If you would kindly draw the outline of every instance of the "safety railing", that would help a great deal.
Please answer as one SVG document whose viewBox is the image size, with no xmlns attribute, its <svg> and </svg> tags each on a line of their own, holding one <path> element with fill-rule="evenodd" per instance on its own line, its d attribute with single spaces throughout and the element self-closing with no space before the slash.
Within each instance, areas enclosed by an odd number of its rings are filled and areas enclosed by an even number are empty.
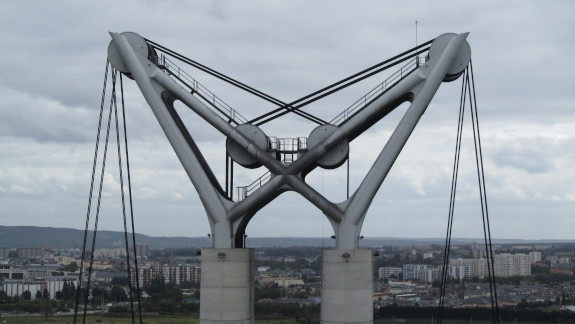
<svg viewBox="0 0 575 324">
<path fill-rule="evenodd" d="M 234 121 L 237 125 L 247 123 L 248 120 L 209 90 L 177 65 L 165 55 L 161 55 L 160 57 L 153 57 L 152 59 L 156 64 L 175 76 L 186 86 L 193 92 L 197 93 L 201 98 L 213 108 L 228 119 L 228 122 Z"/>
<path fill-rule="evenodd" d="M 268 171 L 263 175 L 247 186 L 243 186 L 237 187 L 237 196 L 238 201 L 240 201 L 244 199 L 248 196 L 254 191 L 256 190 L 269 181 L 271 177 L 271 173 Z"/>
<path fill-rule="evenodd" d="M 420 64 L 424 62 L 424 59 L 420 57 L 415 57 L 409 61 L 397 71 L 395 72 L 388 78 L 371 90 L 365 95 L 359 99 L 346 109 L 332 119 L 329 123 L 335 125 L 340 125 L 355 114 L 363 109 L 374 99 L 381 95 L 398 82 L 404 77 L 412 72 L 420 66 Z"/>
<path fill-rule="evenodd" d="M 284 163 L 290 163 L 297 160 L 298 152 L 302 152 L 307 150 L 307 137 L 289 138 L 279 138 L 271 136 L 268 139 L 268 145 L 267 152 L 276 153 L 276 157 Z M 237 187 L 237 192 L 238 202 L 244 199 L 267 182 L 268 182 L 271 177 L 271 173 L 268 171 L 260 177 L 247 186 L 241 186 Z"/>
<path fill-rule="evenodd" d="M 273 151 L 285 153 L 295 152 L 302 151 L 307 149 L 307 137 L 289 138 L 278 138 L 271 135 L 268 139 L 268 151 Z"/>
</svg>

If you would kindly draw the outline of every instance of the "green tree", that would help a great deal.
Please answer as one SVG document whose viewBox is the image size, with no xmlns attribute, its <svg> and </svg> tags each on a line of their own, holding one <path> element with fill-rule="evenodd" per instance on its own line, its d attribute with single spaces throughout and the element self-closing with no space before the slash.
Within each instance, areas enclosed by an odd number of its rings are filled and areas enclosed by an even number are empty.
<svg viewBox="0 0 575 324">
<path fill-rule="evenodd" d="M 0 291 L 0 303 L 5 304 L 7 301 L 7 297 L 8 297 L 5 291 L 1 290 Z"/>
<path fill-rule="evenodd" d="M 115 301 L 117 302 L 122 301 L 126 301 L 127 299 L 127 295 L 124 289 L 119 285 L 114 285 L 110 293 L 110 298 Z"/>
<path fill-rule="evenodd" d="M 165 280 L 163 276 L 161 276 L 151 280 L 150 284 L 143 289 L 153 298 L 158 299 L 165 295 L 166 291 L 166 287 Z"/>
<path fill-rule="evenodd" d="M 182 302 L 183 297 L 182 290 L 181 288 L 177 286 L 174 286 L 169 289 L 168 289 L 166 293 L 166 297 L 171 300 L 172 300 L 177 303 Z"/>
<path fill-rule="evenodd" d="M 63 299 L 68 300 L 73 300 L 75 297 L 76 291 L 74 283 L 68 283 L 65 279 L 62 289 Z"/>
<path fill-rule="evenodd" d="M 116 277 L 112 278 L 111 284 L 113 285 L 117 285 L 126 286 L 128 285 L 128 277 L 126 276 L 122 277 Z"/>
<path fill-rule="evenodd" d="M 59 301 L 59 300 L 63 299 L 63 295 L 62 291 L 57 291 L 55 294 L 55 299 Z"/>
<path fill-rule="evenodd" d="M 50 294 L 46 287 L 42 292 L 41 297 L 42 299 L 49 300 L 50 298 Z"/>
<path fill-rule="evenodd" d="M 78 267 L 77 263 L 73 261 L 69 264 L 60 268 L 59 270 L 64 271 L 73 272 L 77 271 Z"/>
<path fill-rule="evenodd" d="M 49 300 L 46 300 L 42 302 L 39 307 L 40 307 L 40 312 L 44 314 L 45 316 L 45 320 L 48 320 L 48 316 L 53 313 L 52 305 Z"/>
<path fill-rule="evenodd" d="M 31 301 L 31 292 L 28 290 L 27 290 L 23 292 L 22 295 L 23 300 L 29 301 L 30 299 Z"/>
<path fill-rule="evenodd" d="M 107 290 L 103 288 L 97 287 L 95 287 L 92 291 L 92 296 L 99 301 L 103 299 L 108 299 L 108 295 L 109 295 Z"/>
<path fill-rule="evenodd" d="M 256 288 L 254 294 L 255 292 L 255 299 L 256 301 L 262 298 L 269 298 L 275 300 L 281 297 L 282 297 L 282 288 L 281 288 L 276 284 L 273 285 L 268 287 L 266 286 L 260 288 Z"/>
<path fill-rule="evenodd" d="M 35 295 L 35 299 L 39 300 L 42 299 L 42 292 L 39 290 L 38 290 Z"/>
</svg>

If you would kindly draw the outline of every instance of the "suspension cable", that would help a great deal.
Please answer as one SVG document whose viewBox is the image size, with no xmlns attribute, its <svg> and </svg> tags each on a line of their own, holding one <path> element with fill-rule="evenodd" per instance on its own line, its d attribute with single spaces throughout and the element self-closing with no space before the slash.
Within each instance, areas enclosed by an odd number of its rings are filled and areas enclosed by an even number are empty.
<svg viewBox="0 0 575 324">
<path fill-rule="evenodd" d="M 115 100 L 114 105 L 115 125 L 117 146 L 118 160 L 119 169 L 120 187 L 122 207 L 123 220 L 124 230 L 125 248 L 126 254 L 127 282 L 129 290 L 130 307 L 132 320 L 132 323 L 135 323 L 133 301 L 133 290 L 131 277 L 130 258 L 129 246 L 126 216 L 126 207 L 124 190 L 123 171 L 120 136 L 118 119 L 117 106 L 117 100 Z"/>
<path fill-rule="evenodd" d="M 464 116 L 466 96 L 466 79 L 464 76 L 462 84 L 459 113 L 457 135 L 453 168 L 452 173 L 452 178 L 450 200 L 447 231 L 444 252 L 441 286 L 440 289 L 440 297 L 438 315 L 438 323 L 442 323 L 447 278 L 450 249 L 453 224 L 453 220 L 455 200 L 457 184 L 462 138 L 462 132 Z"/>
<path fill-rule="evenodd" d="M 499 323 L 500 320 L 495 277 L 493 252 L 492 247 L 491 235 L 488 212 L 486 187 L 485 186 L 485 178 L 480 137 L 479 128 L 479 124 L 477 107 L 472 64 L 470 60 L 471 80 L 471 85 L 468 79 L 468 84 L 470 95 L 470 100 L 471 114 L 473 129 L 476 162 L 481 204 L 482 217 L 488 264 L 488 269 L 490 285 L 493 321 Z"/>
<path fill-rule="evenodd" d="M 113 70 L 112 75 L 112 92 L 109 112 L 108 117 L 107 127 L 105 141 L 101 171 L 97 204 L 94 227 L 92 239 L 92 244 L 89 268 L 88 269 L 88 276 L 84 301 L 83 318 L 83 323 L 85 323 L 87 312 L 88 298 L 93 268 L 94 256 L 97 233 L 98 222 L 99 218 L 103 186 L 105 171 L 108 147 L 110 130 L 111 123 L 112 117 L 113 105 L 116 96 L 115 92 L 116 74 L 116 70 Z"/>
<path fill-rule="evenodd" d="M 74 324 L 77 320 L 77 315 L 82 282 L 83 272 L 83 262 L 84 264 L 86 246 L 91 210 L 91 204 L 92 200 L 98 154 L 101 129 L 105 98 L 109 67 L 110 65 L 109 61 L 107 61 L 106 64 L 104 81 L 103 86 L 100 109 L 97 132 L 95 147 L 94 157 L 89 195 L 87 211 L 85 228 L 83 240 L 83 244 L 80 265 L 79 276 L 77 284 L 76 291 L 74 313 Z"/>
<path fill-rule="evenodd" d="M 171 56 L 186 64 L 190 65 L 215 77 L 269 102 L 280 107 L 287 107 L 286 103 L 282 101 L 244 84 L 206 66 L 192 60 L 180 54 L 154 42 L 146 39 L 151 44 L 153 48 L 163 53 Z M 296 110 L 294 113 L 300 116 L 318 124 L 325 124 L 326 122 L 316 116 L 306 112 Z M 166 69 L 172 76 L 177 77 L 179 81 L 185 84 L 185 82 L 174 73 L 166 68 Z M 196 92 L 196 95 L 201 97 L 213 107 L 218 110 L 220 109 L 216 107 L 203 97 L 200 93 Z"/>
<path fill-rule="evenodd" d="M 276 105 L 285 105 L 282 101 L 262 92 L 251 87 L 224 74 L 212 69 L 193 60 L 185 56 L 163 46 L 148 39 L 144 39 L 154 48 L 170 55 L 177 59 L 211 75 L 219 79 L 235 86 L 239 88 L 265 100 Z"/>
<path fill-rule="evenodd" d="M 137 254 L 135 235 L 134 214 L 133 209 L 132 190 L 131 183 L 131 176 L 128 150 L 127 131 L 124 98 L 123 83 L 123 79 L 121 73 L 120 75 L 121 103 L 123 120 L 124 136 L 126 163 L 127 178 L 128 182 L 129 203 L 131 219 L 132 233 L 132 244 L 133 250 L 135 271 L 136 281 L 136 289 L 138 306 L 139 318 L 140 324 L 142 323 L 141 300 L 141 294 L 139 282 L 139 274 Z"/>
<path fill-rule="evenodd" d="M 311 114 L 299 111 L 299 109 L 313 102 L 383 71 L 410 58 L 420 54 L 428 50 L 428 46 L 434 40 L 431 40 L 357 73 L 303 97 L 289 104 L 253 88 L 224 74 L 212 69 L 148 39 L 144 39 L 154 48 L 179 60 L 241 89 L 280 107 L 253 119 L 247 123 L 257 123 L 254 125 L 260 125 L 268 122 L 288 113 L 292 112 L 317 123 L 324 123 L 326 122 Z M 293 105 L 300 103 L 297 107 Z M 389 64 L 381 68 L 384 64 Z M 407 57 L 403 57 L 409 54 Z"/>
<path fill-rule="evenodd" d="M 486 186 L 480 137 L 477 104 L 472 63 L 471 60 L 467 69 L 464 71 L 462 83 L 462 98 L 460 101 L 460 115 L 458 123 L 458 131 L 451 192 L 447 233 L 443 264 L 442 279 L 440 295 L 438 324 L 442 322 L 447 274 L 447 269 L 449 258 L 449 250 L 451 242 L 451 236 L 453 220 L 453 216 L 459 161 L 459 157 L 461 149 L 461 137 L 464 107 L 467 95 L 469 95 L 469 102 L 472 125 L 479 192 L 480 196 L 482 219 L 484 235 L 489 282 L 492 318 L 494 323 L 500 323 L 495 276 L 493 252 L 488 212 Z"/>
<path fill-rule="evenodd" d="M 266 119 L 256 124 L 256 125 L 260 125 L 284 115 L 290 112 L 296 111 L 305 106 L 334 93 L 372 76 L 388 69 L 428 50 L 429 47 L 424 47 L 433 42 L 428 40 L 428 42 L 404 52 L 364 70 L 321 89 L 299 99 L 285 106 L 278 108 L 251 120 L 250 123 L 266 118 Z M 423 47 L 425 48 L 412 52 Z M 267 116 L 274 115 L 271 117 Z"/>
</svg>

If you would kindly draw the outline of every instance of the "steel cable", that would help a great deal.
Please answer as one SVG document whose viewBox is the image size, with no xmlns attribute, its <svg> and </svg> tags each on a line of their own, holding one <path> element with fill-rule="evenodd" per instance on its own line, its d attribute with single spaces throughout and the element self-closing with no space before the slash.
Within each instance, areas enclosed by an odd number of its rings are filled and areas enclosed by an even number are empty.
<svg viewBox="0 0 575 324">
<path fill-rule="evenodd" d="M 444 256 L 440 292 L 440 297 L 438 315 L 438 323 L 442 323 L 444 305 L 445 301 L 445 294 L 447 278 L 450 249 L 453 224 L 453 220 L 455 200 L 457 184 L 462 138 L 462 130 L 463 126 L 466 96 L 466 79 L 464 76 L 462 83 L 461 95 L 460 100 L 460 105 L 457 134 L 454 162 L 452 173 L 452 178 L 448 222 L 444 252 Z"/>
<path fill-rule="evenodd" d="M 104 107 L 107 83 L 110 64 L 108 60 L 106 64 L 101 101 L 97 132 L 92 172 L 88 203 L 84 235 L 83 240 L 83 244 L 80 265 L 79 275 L 76 292 L 74 311 L 74 323 L 76 323 L 81 287 L 85 254 L 91 209 L 91 204 L 92 200 L 95 177 L 101 130 L 103 113 Z"/>
<path fill-rule="evenodd" d="M 490 294 L 492 306 L 492 314 L 494 322 L 500 323 L 495 276 L 494 263 L 491 236 L 489 221 L 487 201 L 487 196 L 485 184 L 485 178 L 479 129 L 479 124 L 475 89 L 472 65 L 470 60 L 471 84 L 468 79 L 468 86 L 470 94 L 470 100 L 471 114 L 473 129 L 474 142 L 477 172 L 480 195 L 484 237 L 485 241 L 490 285 Z"/>
<path fill-rule="evenodd" d="M 85 297 L 84 301 L 83 318 L 83 324 L 86 320 L 87 311 L 88 299 L 93 268 L 94 256 L 97 233 L 98 222 L 99 218 L 103 186 L 107 156 L 107 152 L 109 140 L 110 129 L 112 117 L 113 105 L 116 96 L 115 91 L 116 74 L 116 70 L 113 70 L 112 75 L 112 92 L 109 112 L 107 126 L 104 149 L 102 163 L 98 195 L 97 204 L 94 227 L 92 239 L 92 246 L 90 260 L 90 264 L 88 270 L 88 277 L 86 287 Z"/>
<path fill-rule="evenodd" d="M 280 107 L 271 111 L 249 121 L 248 123 L 258 123 L 254 125 L 260 125 L 268 122 L 290 112 L 298 113 L 301 116 L 317 123 L 323 122 L 321 119 L 311 114 L 298 111 L 302 107 L 372 76 L 406 60 L 428 50 L 428 46 L 434 40 L 431 40 L 404 52 L 334 83 L 294 101 L 288 104 L 267 94 L 255 89 L 224 74 L 212 69 L 148 39 L 144 39 L 155 49 L 158 50 L 194 67 L 241 89 Z M 382 68 L 380 67 L 396 60 L 399 60 Z M 296 106 L 292 106 L 305 100 L 308 100 Z M 403 57 L 409 54 L 411 54 L 407 57 Z"/>
<path fill-rule="evenodd" d="M 126 215 L 126 207 L 124 190 L 123 171 L 121 148 L 120 133 L 119 128 L 117 108 L 117 99 L 114 102 L 114 107 L 115 125 L 117 146 L 118 160 L 119 169 L 120 187 L 122 207 L 123 220 L 124 230 L 125 248 L 126 254 L 127 282 L 129 290 L 130 307 L 132 320 L 132 323 L 135 323 L 133 301 L 133 290 L 131 277 L 130 258 L 129 246 Z"/>
<path fill-rule="evenodd" d="M 298 110 L 307 105 L 334 93 L 366 79 L 388 69 L 422 53 L 428 50 L 428 48 L 423 49 L 413 53 L 411 52 L 430 43 L 431 41 L 426 43 L 373 66 L 319 90 L 311 94 L 301 98 L 285 106 L 276 109 L 252 120 L 250 123 L 271 115 L 273 115 L 256 124 L 257 126 L 268 122 L 286 114 Z M 378 69 L 379 66 L 389 63 L 388 65 Z M 296 106 L 293 106 L 297 103 L 304 101 L 304 102 Z M 409 56 L 401 57 L 408 54 L 411 53 Z M 280 110 L 285 109 L 284 112 Z M 303 100 L 308 99 L 307 101 Z"/>
<path fill-rule="evenodd" d="M 132 235 L 132 243 L 134 259 L 134 263 L 136 278 L 136 289 L 138 306 L 139 318 L 140 323 L 142 323 L 141 302 L 141 294 L 139 282 L 139 270 L 138 265 L 136 244 L 135 235 L 134 215 L 133 208 L 132 190 L 131 181 L 131 176 L 128 150 L 127 131 L 127 125 L 126 120 L 124 99 L 123 82 L 122 76 L 120 75 L 121 100 L 123 121 L 125 150 L 127 178 L 128 182 L 129 203 L 131 219 Z"/>
</svg>

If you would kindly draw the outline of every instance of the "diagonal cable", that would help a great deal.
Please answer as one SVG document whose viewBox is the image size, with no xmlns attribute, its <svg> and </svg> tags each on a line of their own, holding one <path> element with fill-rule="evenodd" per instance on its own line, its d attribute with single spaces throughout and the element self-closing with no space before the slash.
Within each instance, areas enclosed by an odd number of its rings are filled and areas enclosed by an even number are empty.
<svg viewBox="0 0 575 324">
<path fill-rule="evenodd" d="M 429 41 L 421 45 L 399 54 L 389 59 L 370 67 L 334 83 L 292 102 L 289 104 L 276 109 L 251 120 L 250 123 L 254 123 L 259 120 L 264 119 L 255 125 L 262 124 L 277 118 L 287 113 L 295 111 L 309 104 L 341 90 L 403 62 L 428 50 L 430 47 L 424 47 L 428 45 L 433 41 Z M 420 51 L 412 52 L 418 49 Z"/>
<path fill-rule="evenodd" d="M 129 246 L 126 216 L 126 206 L 124 190 L 123 171 L 121 148 L 120 134 L 119 127 L 117 107 L 117 99 L 114 102 L 114 108 L 115 126 L 117 147 L 118 161 L 119 170 L 120 186 L 121 199 L 122 205 L 122 210 L 124 230 L 125 247 L 126 255 L 126 259 L 127 273 L 129 293 L 131 315 L 132 323 L 135 323 L 134 313 L 133 290 L 131 277 L 130 260 Z"/>
<path fill-rule="evenodd" d="M 454 162 L 452 174 L 452 178 L 450 200 L 447 230 L 442 273 L 442 278 L 440 292 L 440 298 L 438 314 L 438 323 L 442 323 L 445 295 L 449 259 L 454 209 L 456 192 L 461 148 L 465 101 L 466 95 L 466 79 L 463 78 L 460 102 L 460 106 L 458 122 L 458 126 Z"/>
<path fill-rule="evenodd" d="M 91 209 L 92 200 L 96 169 L 99 146 L 100 137 L 106 90 L 109 69 L 110 65 L 109 60 L 106 63 L 105 75 L 103 84 L 103 88 L 101 100 L 100 109 L 94 156 L 89 194 L 87 211 L 85 228 L 83 240 L 83 244 L 80 265 L 78 284 L 76 291 L 74 311 L 74 317 L 73 322 L 76 323 L 77 319 L 77 315 L 82 282 L 83 270 L 83 265 L 85 257 L 85 254 Z"/>
<path fill-rule="evenodd" d="M 491 296 L 493 320 L 499 322 L 499 311 L 495 278 L 493 254 L 488 212 L 486 188 L 485 185 L 485 177 L 482 154 L 477 106 L 473 73 L 472 64 L 470 61 L 471 79 L 471 84 L 468 83 L 470 97 L 470 101 L 474 140 L 477 171 L 480 193 L 481 206 L 484 234 L 487 252 L 487 258 L 488 262 Z"/>
<path fill-rule="evenodd" d="M 112 73 L 112 93 L 108 118 L 107 126 L 101 171 L 97 204 L 94 227 L 92 239 L 92 246 L 90 260 L 90 264 L 88 270 L 88 276 L 85 295 L 83 314 L 83 323 L 85 323 L 87 314 L 88 296 L 90 288 L 91 279 L 93 268 L 94 255 L 97 233 L 98 222 L 99 218 L 102 194 L 105 170 L 110 129 L 112 116 L 113 104 L 115 100 L 115 92 L 116 72 L 115 69 Z"/>
<path fill-rule="evenodd" d="M 128 149 L 127 130 L 124 99 L 123 82 L 122 76 L 120 75 L 121 103 L 122 107 L 124 142 L 126 161 L 126 166 L 128 185 L 129 203 L 131 219 L 132 235 L 132 244 L 133 250 L 135 271 L 136 281 L 136 289 L 138 306 L 139 318 L 140 324 L 142 323 L 141 300 L 141 294 L 139 282 L 139 274 L 137 254 L 135 235 L 134 214 L 133 209 L 132 188 L 131 183 L 131 176 Z"/>
</svg>

